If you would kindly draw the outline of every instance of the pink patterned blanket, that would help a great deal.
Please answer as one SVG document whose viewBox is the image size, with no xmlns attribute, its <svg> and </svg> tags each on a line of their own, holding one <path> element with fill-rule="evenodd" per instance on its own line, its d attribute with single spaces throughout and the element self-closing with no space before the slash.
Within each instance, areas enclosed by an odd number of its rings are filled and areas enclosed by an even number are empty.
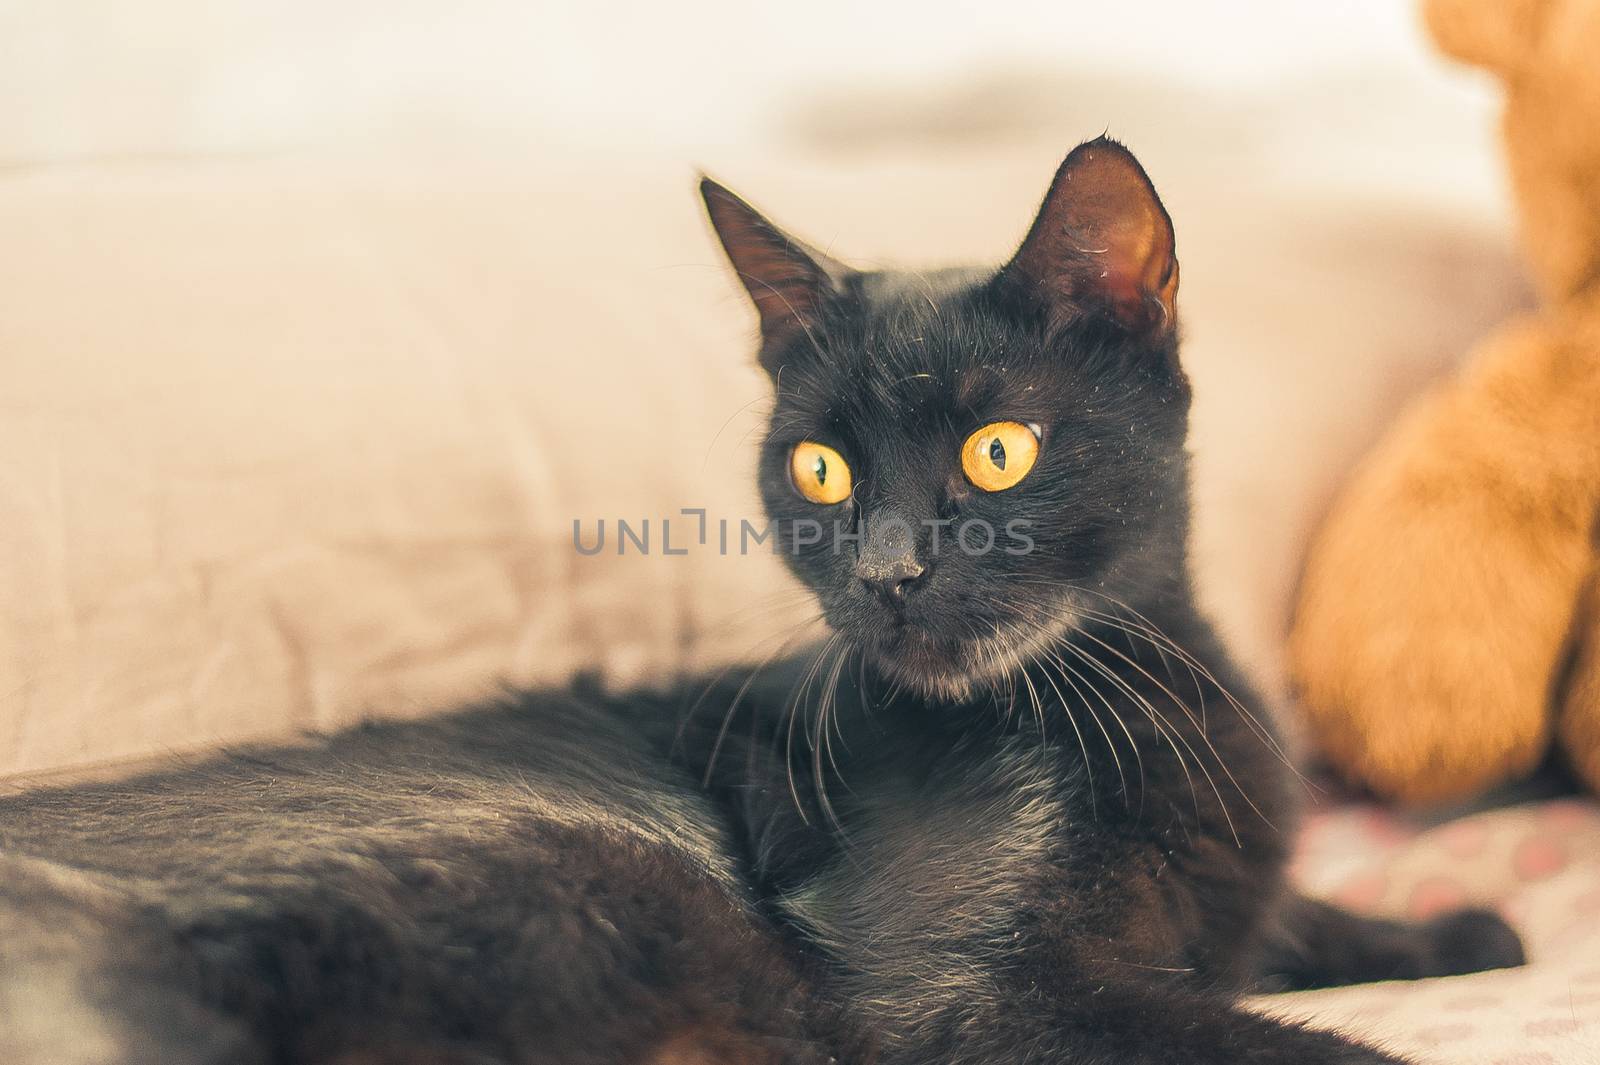
<svg viewBox="0 0 1600 1065">
<path fill-rule="evenodd" d="M 1584 799 L 1564 799 L 1487 811 L 1431 828 L 1375 805 L 1349 805 L 1314 815 L 1305 827 L 1294 875 L 1307 890 L 1360 910 L 1423 918 L 1467 902 L 1495 906 L 1522 932 L 1531 962 L 1526 968 L 1412 983 L 1390 983 L 1258 998 L 1254 1004 L 1264 1011 L 1350 1031 L 1434 1065 L 1600 1065 L 1600 804 Z"/>
</svg>

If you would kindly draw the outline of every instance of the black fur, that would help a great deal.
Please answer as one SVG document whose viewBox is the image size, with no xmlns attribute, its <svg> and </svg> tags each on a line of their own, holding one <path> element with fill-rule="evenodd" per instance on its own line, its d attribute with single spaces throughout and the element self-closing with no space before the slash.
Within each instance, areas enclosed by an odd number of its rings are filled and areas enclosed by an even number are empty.
<svg viewBox="0 0 1600 1065">
<path fill-rule="evenodd" d="M 1496 916 L 1470 912 L 1416 927 L 1360 918 L 1293 895 L 1281 876 L 1294 821 L 1294 784 L 1242 681 L 1194 604 L 1187 567 L 1187 385 L 1177 359 L 1171 227 L 1143 172 L 1118 145 L 1097 140 L 1069 156 L 1019 257 L 998 273 L 859 274 L 810 251 L 711 182 L 704 188 L 715 225 L 762 313 L 762 360 L 777 384 L 760 485 L 786 559 L 818 597 L 836 633 L 822 648 L 665 695 L 534 692 L 433 722 L 365 727 L 311 746 L 253 752 L 136 780 L 31 794 L 0 803 L 0 1058 L 15 1063 L 646 1063 L 787 1062 L 1368 1065 L 1397 1060 L 1346 1038 L 1258 1018 L 1235 1005 L 1241 990 L 1471 971 L 1521 962 L 1518 939 Z M 987 495 L 963 480 L 958 454 L 968 433 L 994 419 L 1035 425 L 1041 442 L 1035 470 L 1017 487 Z M 850 462 L 856 492 L 831 508 L 805 502 L 791 484 L 787 457 L 801 439 L 829 444 Z M 933 541 L 976 519 L 1000 530 L 1022 520 L 1033 549 L 972 554 Z M 800 543 L 806 521 L 837 522 L 848 540 Z M 879 534 L 893 518 L 913 532 L 897 540 Z"/>
</svg>

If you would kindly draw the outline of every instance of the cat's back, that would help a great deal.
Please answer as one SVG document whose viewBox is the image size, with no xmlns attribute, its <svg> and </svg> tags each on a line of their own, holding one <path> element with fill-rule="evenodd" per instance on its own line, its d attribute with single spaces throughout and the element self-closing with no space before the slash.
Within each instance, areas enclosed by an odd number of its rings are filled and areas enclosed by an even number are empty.
<svg viewBox="0 0 1600 1065">
<path fill-rule="evenodd" d="M 26 793 L 0 802 L 0 1005 L 35 987 L 138 988 L 79 1003 L 112 1043 L 161 1048 L 162 1062 L 324 1060 L 347 1046 L 424 1045 L 444 1032 L 464 1047 L 515 1046 L 515 1062 L 643 1061 L 676 1038 L 687 1010 L 705 1018 L 691 1038 L 758 1042 L 775 1032 L 805 1045 L 809 998 L 791 958 L 759 920 L 731 860 L 719 817 L 685 772 L 673 767 L 637 714 L 660 712 L 660 702 L 609 701 L 553 690 L 426 722 L 372 725 L 311 744 L 242 752 L 129 780 Z M 201 1033 L 169 1045 L 156 1037 L 171 1030 Z M 0 1037 L 12 1060 L 55 1060 L 28 1055 Z M 47 1026 L 17 1039 L 54 1039 Z"/>
<path fill-rule="evenodd" d="M 125 780 L 22 793 L 0 800 L 0 851 L 45 855 L 89 869 L 104 869 L 161 879 L 200 878 L 225 867 L 232 876 L 252 864 L 270 867 L 323 850 L 348 856 L 384 850 L 404 851 L 426 838 L 437 849 L 454 837 L 467 843 L 497 834 L 530 838 L 559 829 L 578 829 L 678 850 L 711 873 L 722 873 L 720 827 L 689 777 L 670 763 L 632 717 L 628 702 L 595 699 L 571 690 L 522 693 L 502 702 L 426 721 L 370 724 L 307 743 L 237 750 Z"/>
</svg>

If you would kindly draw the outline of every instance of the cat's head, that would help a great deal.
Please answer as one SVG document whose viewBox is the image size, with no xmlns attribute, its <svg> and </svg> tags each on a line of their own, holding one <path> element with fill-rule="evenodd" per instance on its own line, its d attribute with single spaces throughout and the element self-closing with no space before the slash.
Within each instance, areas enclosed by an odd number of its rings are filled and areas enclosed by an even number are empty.
<svg viewBox="0 0 1600 1065">
<path fill-rule="evenodd" d="M 1022 663 L 1045 653 L 1089 613 L 1182 579 L 1188 504 L 1185 444 L 1190 392 L 1178 362 L 1175 307 L 1178 273 L 1171 222 L 1144 171 L 1127 149 L 1104 138 L 1080 145 L 1063 162 L 1019 251 L 1002 269 L 919 272 L 854 271 L 787 234 L 709 178 L 701 186 L 714 227 L 761 319 L 760 361 L 775 385 L 775 402 L 760 461 L 760 487 L 781 556 L 817 596 L 831 625 L 899 681 L 926 694 L 961 699 L 999 684 Z"/>
</svg>

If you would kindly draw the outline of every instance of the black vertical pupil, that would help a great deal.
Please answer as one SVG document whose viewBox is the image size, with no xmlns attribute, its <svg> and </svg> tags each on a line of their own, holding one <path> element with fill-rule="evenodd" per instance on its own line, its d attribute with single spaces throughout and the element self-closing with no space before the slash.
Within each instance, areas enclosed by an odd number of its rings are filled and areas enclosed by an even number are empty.
<svg viewBox="0 0 1600 1065">
<path fill-rule="evenodd" d="M 998 437 L 991 441 L 989 448 L 989 457 L 993 465 L 998 469 L 1004 471 L 1006 464 L 1006 454 L 1004 446 Z"/>
<path fill-rule="evenodd" d="M 813 472 L 816 480 L 819 485 L 825 485 L 827 477 L 827 467 L 825 458 L 821 455 L 817 455 L 813 463 Z"/>
</svg>

